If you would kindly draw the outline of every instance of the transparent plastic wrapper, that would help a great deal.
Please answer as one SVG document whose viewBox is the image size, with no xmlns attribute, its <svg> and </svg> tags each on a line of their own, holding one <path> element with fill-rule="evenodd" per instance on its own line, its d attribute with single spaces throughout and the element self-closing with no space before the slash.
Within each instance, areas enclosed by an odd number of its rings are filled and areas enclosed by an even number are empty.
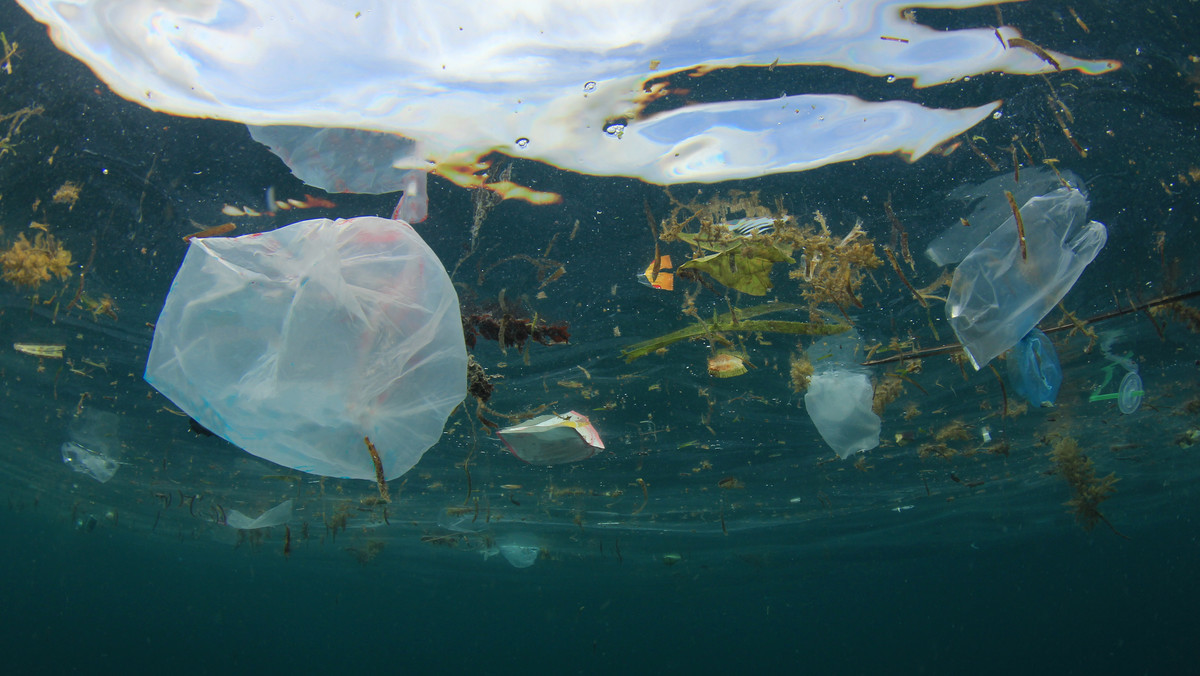
<svg viewBox="0 0 1200 676">
<path fill-rule="evenodd" d="M 109 481 L 119 469 L 122 452 L 118 436 L 119 426 L 119 418 L 116 414 L 92 409 L 85 409 L 73 418 L 68 428 L 69 441 L 62 444 L 60 451 L 63 461 L 75 471 L 86 475 L 102 483 Z"/>
<path fill-rule="evenodd" d="M 1009 382 L 1015 394 L 1024 398 L 1035 406 L 1049 406 L 1055 403 L 1063 378 L 1063 374 L 1055 347 L 1050 339 L 1041 330 L 1033 329 L 1009 351 L 1006 361 L 1006 369 Z"/>
<path fill-rule="evenodd" d="M 530 464 L 537 465 L 549 465 L 575 462 L 592 457 L 597 450 L 604 450 L 604 445 L 599 434 L 587 417 L 574 411 L 561 415 L 553 414 L 539 416 L 519 424 L 498 430 L 498 435 L 513 455 Z"/>
<path fill-rule="evenodd" d="M 193 239 L 157 323 L 145 379 L 204 427 L 257 456 L 294 469 L 326 476 L 375 480 L 375 468 L 363 437 L 369 437 L 379 452 L 385 478 L 390 480 L 409 470 L 439 437 L 447 416 L 465 396 L 467 360 L 456 293 L 440 261 L 407 223 L 373 217 L 345 220 L 307 220 L 269 232 L 238 237 Z"/>
<path fill-rule="evenodd" d="M 1107 232 L 1101 223 L 1087 220 L 1088 200 L 1074 188 L 1061 188 L 1049 194 L 1031 199 L 1021 208 L 1024 236 L 1022 243 L 1015 217 L 1011 216 L 968 255 L 955 270 L 946 305 L 947 318 L 976 370 L 1016 344 L 1063 298 L 1106 242 Z"/>
<path fill-rule="evenodd" d="M 1047 194 L 1063 186 L 1063 180 L 1070 186 L 1082 191 L 1083 183 L 1079 176 L 1068 170 L 1055 171 L 1047 166 L 1022 169 L 1019 182 L 1009 172 L 996 176 L 980 184 L 965 185 L 955 189 L 946 198 L 950 200 L 961 202 L 971 210 L 965 217 L 969 225 L 965 225 L 957 219 L 925 249 L 927 257 L 937 265 L 943 266 L 959 262 L 992 232 L 1013 215 L 1005 192 L 1012 192 L 1017 204 L 1023 204 L 1031 198 Z"/>
<path fill-rule="evenodd" d="M 692 103 L 679 85 L 721 68 L 805 65 L 842 68 L 877 77 L 909 78 L 920 88 L 991 72 L 1031 74 L 1073 69 L 1094 75 L 1120 67 L 1116 61 L 1077 59 L 1048 49 L 1042 54 L 1008 45 L 1022 34 L 1011 26 L 939 30 L 903 18 L 907 0 L 661 0 L 650 5 L 641 1 L 511 0 L 363 0 L 350 6 L 340 0 L 19 0 L 34 17 L 49 25 L 56 44 L 81 59 L 118 94 L 159 111 L 252 124 L 358 129 L 401 135 L 417 144 L 413 154 L 400 156 L 386 146 L 367 159 L 392 161 L 398 169 L 430 169 L 464 184 L 479 185 L 477 162 L 493 151 L 534 159 L 584 173 L 638 177 L 653 183 L 713 182 L 801 170 L 876 154 L 898 153 L 915 160 L 986 118 L 999 106 L 998 100 L 951 111 L 903 101 L 866 102 L 855 97 L 817 94 L 780 97 L 778 89 L 747 91 L 744 99 Z M 924 6 L 949 9 L 978 7 L 980 0 L 929 0 Z"/>
<path fill-rule="evenodd" d="M 293 500 L 289 499 L 263 513 L 258 517 L 252 519 L 237 510 L 231 509 L 226 513 L 226 525 L 239 530 L 250 530 L 286 524 L 292 517 Z"/>
<path fill-rule="evenodd" d="M 807 355 L 814 368 L 804 400 L 807 413 L 824 441 L 843 459 L 857 453 L 877 447 L 880 441 L 881 419 L 872 409 L 874 390 L 869 373 L 857 364 L 863 359 L 861 340 L 854 330 L 816 341 L 807 351 Z"/>
</svg>

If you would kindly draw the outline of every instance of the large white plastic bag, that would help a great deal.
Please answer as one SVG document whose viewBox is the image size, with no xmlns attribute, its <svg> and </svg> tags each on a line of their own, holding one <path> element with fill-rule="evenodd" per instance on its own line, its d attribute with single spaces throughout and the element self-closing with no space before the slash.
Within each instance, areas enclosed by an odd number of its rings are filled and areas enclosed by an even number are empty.
<svg viewBox="0 0 1200 676">
<path fill-rule="evenodd" d="M 1106 228 L 1100 223 L 1086 220 L 1088 201 L 1080 191 L 1072 188 L 1061 188 L 1046 195 L 1032 198 L 1020 209 L 1026 240 L 1026 258 L 1022 259 L 1016 219 L 1012 216 L 966 256 L 955 271 L 946 305 L 947 316 L 974 367 L 978 369 L 1017 343 L 1063 298 L 1106 242 Z"/>
<path fill-rule="evenodd" d="M 294 469 L 327 476 L 374 480 L 375 470 L 363 437 L 369 437 L 380 452 L 385 478 L 392 479 L 409 470 L 440 435 L 446 418 L 466 393 L 466 354 L 456 293 L 440 261 L 407 223 L 373 217 L 344 220 L 309 220 L 265 233 L 232 238 L 193 239 L 156 326 L 146 372 L 147 381 L 205 427 L 255 455 Z"/>
</svg>

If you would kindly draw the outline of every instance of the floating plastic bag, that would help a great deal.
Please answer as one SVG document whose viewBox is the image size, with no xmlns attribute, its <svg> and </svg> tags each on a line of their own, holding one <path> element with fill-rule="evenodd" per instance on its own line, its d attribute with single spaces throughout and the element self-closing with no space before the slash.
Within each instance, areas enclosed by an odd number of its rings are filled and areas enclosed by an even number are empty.
<svg viewBox="0 0 1200 676">
<path fill-rule="evenodd" d="M 286 524 L 292 517 L 293 500 L 289 499 L 265 512 L 257 518 L 252 519 L 237 510 L 231 509 L 226 513 L 226 524 L 231 527 L 242 530 L 250 530 Z"/>
<path fill-rule="evenodd" d="M 947 317 L 975 368 L 979 368 L 1017 343 L 1063 298 L 1106 242 L 1106 229 L 1101 223 L 1086 220 L 1088 200 L 1074 188 L 1061 188 L 1049 194 L 1031 199 L 1020 209 L 1025 237 L 1024 258 L 1015 218 L 1011 216 L 962 260 L 955 271 L 946 304 Z"/>
<path fill-rule="evenodd" d="M 157 323 L 145 378 L 202 426 L 255 455 L 285 466 L 319 475 L 375 480 L 375 469 L 363 437 L 369 437 L 379 451 L 386 479 L 404 474 L 439 437 L 448 414 L 465 397 L 467 360 L 456 293 L 440 261 L 407 223 L 373 217 L 344 220 L 308 220 L 265 233 L 232 238 L 193 239 Z"/>
<path fill-rule="evenodd" d="M 1015 393 L 1029 401 L 1033 406 L 1048 406 L 1054 404 L 1063 379 L 1062 371 L 1054 345 L 1042 331 L 1034 328 L 1012 348 L 1007 357 L 1007 375 Z"/>
<path fill-rule="evenodd" d="M 478 179 L 474 162 L 495 150 L 586 173 L 638 177 L 653 183 L 712 182 L 802 170 L 879 153 L 901 153 L 914 160 L 988 117 L 1000 103 L 941 111 L 905 101 L 869 102 L 847 96 L 817 94 L 779 97 L 778 86 L 746 90 L 744 99 L 691 103 L 680 87 L 722 68 L 802 65 L 841 68 L 878 77 L 910 78 L 922 88 L 989 72 L 1030 74 L 1072 69 L 1095 75 L 1119 67 L 1117 62 L 1081 60 L 1049 50 L 1043 53 L 1008 45 L 1022 34 L 1010 26 L 941 31 L 903 17 L 912 0 L 725 0 L 685 0 L 582 2 L 575 0 L 359 0 L 351 5 L 339 0 L 19 0 L 35 18 L 49 25 L 56 44 L 81 59 L 118 94 L 159 111 L 254 124 L 366 129 L 414 139 L 421 153 L 399 158 L 402 170 L 430 160 L 442 174 L 463 182 Z M 937 0 L 941 10 L 979 6 L 980 0 Z M 396 161 L 395 149 L 384 147 L 365 159 Z"/>
<path fill-rule="evenodd" d="M 119 418 L 116 414 L 86 408 L 72 420 L 68 428 L 69 441 L 63 443 L 60 450 L 63 461 L 75 471 L 89 476 L 102 483 L 109 481 L 120 467 L 121 448 L 118 436 Z"/>
<path fill-rule="evenodd" d="M 869 374 L 858 364 L 863 358 L 859 336 L 854 330 L 816 341 L 807 351 L 807 357 L 815 367 L 804 400 L 807 413 L 824 441 L 843 459 L 855 453 L 872 449 L 880 444 L 881 419 L 872 410 L 874 390 Z"/>
<path fill-rule="evenodd" d="M 514 426 L 498 430 L 497 434 L 513 454 L 527 463 L 537 465 L 550 465 L 574 462 L 589 458 L 598 450 L 604 450 L 604 445 L 597 431 L 591 424 L 588 418 L 574 411 L 561 415 L 542 415 Z"/>
<path fill-rule="evenodd" d="M 1017 204 L 1023 204 L 1031 198 L 1047 194 L 1062 186 L 1064 180 L 1072 187 L 1082 189 L 1083 183 L 1079 176 L 1068 170 L 1056 171 L 1046 167 L 1033 167 L 1021 171 L 1019 183 L 1012 174 L 1006 173 L 992 178 L 978 185 L 961 186 L 950 193 L 948 199 L 961 202 L 972 208 L 966 218 L 968 225 L 957 219 L 926 249 L 926 256 L 937 265 L 942 266 L 959 262 L 992 232 L 1012 216 L 1012 210 L 1004 192 L 1012 192 Z"/>
</svg>

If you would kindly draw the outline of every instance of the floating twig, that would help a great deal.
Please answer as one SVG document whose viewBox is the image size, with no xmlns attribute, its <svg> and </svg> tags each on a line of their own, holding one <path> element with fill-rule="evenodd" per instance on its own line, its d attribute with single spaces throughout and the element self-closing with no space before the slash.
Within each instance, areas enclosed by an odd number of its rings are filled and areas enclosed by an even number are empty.
<svg viewBox="0 0 1200 676">
<path fill-rule="evenodd" d="M 367 447 L 373 463 L 380 495 L 380 499 L 385 503 L 389 503 L 390 499 L 388 487 L 384 474 L 381 459 L 375 447 L 368 437 L 364 437 L 364 441 Z"/>
</svg>

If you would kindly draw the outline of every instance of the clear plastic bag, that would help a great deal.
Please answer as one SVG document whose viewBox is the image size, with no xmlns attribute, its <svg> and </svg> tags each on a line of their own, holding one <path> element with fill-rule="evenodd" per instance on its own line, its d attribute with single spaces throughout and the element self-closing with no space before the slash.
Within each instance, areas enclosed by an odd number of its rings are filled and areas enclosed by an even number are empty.
<svg viewBox="0 0 1200 676">
<path fill-rule="evenodd" d="M 806 411 L 824 441 L 843 459 L 855 453 L 872 449 L 879 445 L 882 419 L 872 410 L 874 390 L 869 374 L 857 364 L 863 357 L 860 338 L 855 331 L 848 332 L 817 341 L 807 351 L 808 359 L 816 366 L 804 399 Z"/>
<path fill-rule="evenodd" d="M 1088 200 L 1074 188 L 1061 188 L 1051 193 L 1030 199 L 1021 209 L 1025 242 L 1022 248 L 1015 217 L 1011 217 L 966 256 L 955 271 L 946 305 L 947 317 L 973 365 L 978 369 L 1017 343 L 1063 298 L 1106 242 L 1106 228 L 1100 223 L 1086 220 Z"/>
<path fill-rule="evenodd" d="M 1064 180 L 1072 187 L 1079 189 L 1084 185 L 1079 176 L 1068 170 L 1057 171 L 1042 166 L 1022 170 L 1019 182 L 1008 172 L 979 184 L 965 185 L 955 189 L 946 198 L 960 202 L 971 209 L 966 218 L 968 225 L 964 225 L 958 218 L 935 240 L 926 249 L 926 256 L 939 267 L 959 262 L 990 234 L 1013 215 L 1005 194 L 1006 190 L 1012 192 L 1017 203 L 1022 205 L 1031 198 L 1047 194 L 1061 186 Z"/>
<path fill-rule="evenodd" d="M 206 428 L 255 455 L 301 471 L 342 478 L 375 479 L 375 469 L 363 437 L 369 437 L 379 451 L 386 479 L 404 474 L 439 437 L 448 414 L 465 397 L 467 360 L 456 293 L 440 261 L 407 223 L 373 217 L 344 220 L 309 220 L 265 233 L 239 237 L 194 239 L 157 322 L 145 379 Z"/>
</svg>

